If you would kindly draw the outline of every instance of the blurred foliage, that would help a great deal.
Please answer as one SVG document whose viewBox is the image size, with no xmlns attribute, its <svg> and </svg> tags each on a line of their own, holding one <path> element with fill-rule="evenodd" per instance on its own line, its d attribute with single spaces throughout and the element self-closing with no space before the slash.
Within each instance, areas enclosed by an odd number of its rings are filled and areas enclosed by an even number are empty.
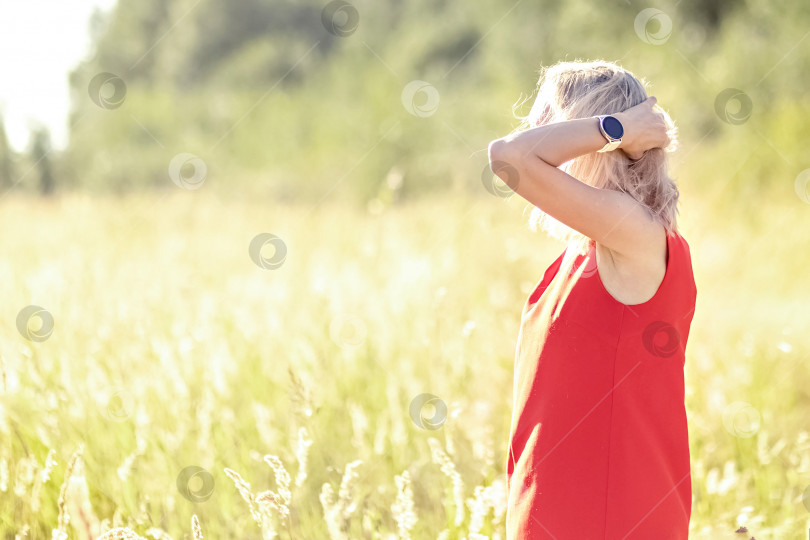
<svg viewBox="0 0 810 540">
<path fill-rule="evenodd" d="M 14 153 L 9 144 L 8 138 L 5 129 L 5 125 L 2 116 L 0 116 L 0 187 L 4 192 L 12 186 L 14 181 L 14 167 L 13 162 L 15 158 Z"/>
<path fill-rule="evenodd" d="M 167 174 L 168 162 L 178 153 L 191 152 L 207 163 L 207 190 L 317 200 L 326 196 L 365 201 L 378 196 L 392 170 L 403 171 L 402 196 L 451 188 L 484 194 L 480 178 L 487 165 L 486 144 L 517 126 L 511 106 L 526 99 L 518 113 L 528 113 L 540 66 L 563 60 L 603 58 L 616 61 L 643 79 L 680 126 L 681 148 L 672 159 L 677 180 L 713 190 L 732 183 L 724 199 L 760 194 L 789 195 L 797 173 L 808 166 L 801 143 L 808 133 L 808 95 L 810 51 L 806 41 L 810 4 L 786 0 L 712 1 L 692 0 L 653 4 L 673 22 L 670 36 L 659 46 L 643 41 L 633 25 L 643 6 L 629 0 L 610 4 L 582 0 L 503 3 L 492 0 L 473 5 L 457 0 L 363 0 L 351 2 L 360 18 L 355 31 L 342 37 L 329 33 L 322 19 L 327 2 L 310 0 L 122 0 L 108 13 L 96 12 L 91 23 L 95 53 L 72 72 L 71 143 L 60 159 L 59 182 L 67 187 L 122 191 L 148 187 L 174 187 Z M 435 113 L 424 118 L 410 114 L 402 104 L 402 90 L 412 80 L 424 80 L 437 89 L 441 100 Z M 715 99 L 726 88 L 737 88 L 749 96 L 753 106 L 749 120 L 737 126 L 723 122 L 716 112 Z M 120 106 L 105 109 L 93 102 L 91 82 L 100 73 L 111 73 L 125 83 L 126 93 Z M 648 32 L 661 31 L 659 18 L 647 22 Z M 107 85 L 95 90 L 96 95 L 113 90 Z M 346 12 L 336 14 L 335 23 L 341 25 Z"/>
<path fill-rule="evenodd" d="M 39 190 L 42 195 L 50 195 L 54 190 L 54 178 L 50 155 L 52 148 L 49 131 L 45 127 L 39 126 L 33 130 L 31 141 L 31 160 L 33 161 L 38 172 L 39 180 Z"/>
</svg>

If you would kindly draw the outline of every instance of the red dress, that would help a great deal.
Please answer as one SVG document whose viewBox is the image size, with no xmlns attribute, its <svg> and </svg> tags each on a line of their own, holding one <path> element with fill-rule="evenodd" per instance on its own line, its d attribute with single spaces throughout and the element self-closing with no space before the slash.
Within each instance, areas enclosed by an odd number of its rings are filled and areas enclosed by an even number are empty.
<svg viewBox="0 0 810 540">
<path fill-rule="evenodd" d="M 506 535 L 508 540 L 687 540 L 692 500 L 687 420 L 684 403 L 684 354 L 695 305 L 696 293 L 689 246 L 680 234 L 667 235 L 668 251 L 666 273 L 655 295 L 645 303 L 625 306 L 607 292 L 596 269 L 595 248 L 592 241 L 587 255 L 577 255 L 568 275 L 583 271 L 564 300 L 557 318 L 544 323 L 542 311 L 549 308 L 554 287 L 548 287 L 560 269 L 568 248 L 551 264 L 523 307 L 515 361 L 514 405 L 507 458 L 508 497 Z"/>
</svg>

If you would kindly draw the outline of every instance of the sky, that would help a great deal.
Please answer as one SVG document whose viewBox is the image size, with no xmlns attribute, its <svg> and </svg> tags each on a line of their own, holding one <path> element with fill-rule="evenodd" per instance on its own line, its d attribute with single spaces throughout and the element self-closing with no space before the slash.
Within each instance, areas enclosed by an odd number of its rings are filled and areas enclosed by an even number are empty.
<svg viewBox="0 0 810 540">
<path fill-rule="evenodd" d="M 69 70 L 91 53 L 88 28 L 91 13 L 97 7 L 107 11 L 115 4 L 115 0 L 0 0 L 0 107 L 11 146 L 18 151 L 24 150 L 27 145 L 30 127 L 38 123 L 46 125 L 51 131 L 53 146 L 59 150 L 67 144 L 69 100 L 68 75 Z"/>
</svg>

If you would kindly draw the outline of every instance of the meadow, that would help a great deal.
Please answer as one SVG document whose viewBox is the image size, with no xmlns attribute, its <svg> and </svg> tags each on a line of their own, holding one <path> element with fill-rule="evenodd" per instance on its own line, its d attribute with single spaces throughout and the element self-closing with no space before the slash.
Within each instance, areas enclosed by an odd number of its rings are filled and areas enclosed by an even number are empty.
<svg viewBox="0 0 810 540">
<path fill-rule="evenodd" d="M 0 205 L 0 274 L 2 366 L 0 394 L 0 537 L 91 539 L 118 527 L 121 538 L 416 538 L 504 538 L 505 455 L 511 409 L 512 365 L 521 307 L 536 281 L 564 246 L 526 227 L 528 211 L 522 198 L 451 195 L 359 208 L 331 202 L 298 205 L 217 195 L 202 188 L 116 197 L 67 194 L 48 199 L 12 193 Z M 687 193 L 682 199 L 680 228 L 690 245 L 699 297 L 687 349 L 686 382 L 694 497 L 690 538 L 805 539 L 810 525 L 810 461 L 807 291 L 809 276 L 810 207 L 797 197 L 763 200 L 755 211 Z M 20 313 L 28 305 L 41 306 L 53 319 L 37 315 L 20 324 Z M 253 240 L 265 232 L 277 236 L 258 251 Z"/>
</svg>

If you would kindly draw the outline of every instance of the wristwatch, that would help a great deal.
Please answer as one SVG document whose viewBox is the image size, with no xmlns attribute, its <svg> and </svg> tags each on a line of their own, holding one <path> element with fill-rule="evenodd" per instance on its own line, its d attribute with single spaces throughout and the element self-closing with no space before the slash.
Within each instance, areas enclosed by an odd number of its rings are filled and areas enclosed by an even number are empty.
<svg viewBox="0 0 810 540">
<path fill-rule="evenodd" d="M 599 119 L 599 129 L 602 135 L 606 138 L 607 142 L 605 146 L 596 152 L 606 152 L 614 150 L 621 144 L 624 131 L 622 124 L 618 119 L 610 115 L 599 115 L 595 117 Z"/>
</svg>

